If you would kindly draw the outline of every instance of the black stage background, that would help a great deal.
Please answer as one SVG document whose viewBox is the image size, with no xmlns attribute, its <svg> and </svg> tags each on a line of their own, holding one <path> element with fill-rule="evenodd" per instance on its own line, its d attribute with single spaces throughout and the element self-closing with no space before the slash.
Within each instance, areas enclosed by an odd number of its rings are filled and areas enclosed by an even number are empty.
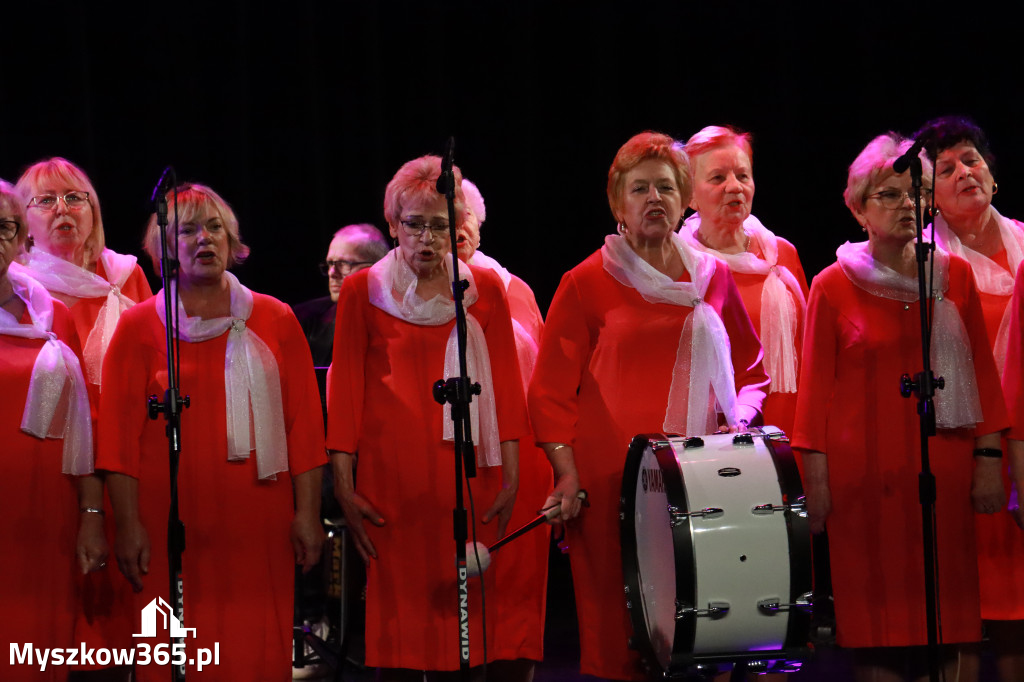
<svg viewBox="0 0 1024 682">
<path fill-rule="evenodd" d="M 925 20 L 913 18 L 926 7 L 904 3 L 703 2 L 617 3 L 544 0 L 414 3 L 293 0 L 257 8 L 255 3 L 36 4 L 3 10 L 3 102 L 0 106 L 0 176 L 14 181 L 27 165 L 45 156 L 64 155 L 88 171 L 101 199 L 110 247 L 137 255 L 151 190 L 165 164 L 174 164 L 181 179 L 209 183 L 234 205 L 253 256 L 237 273 L 251 288 L 294 302 L 327 293 L 316 266 L 337 226 L 367 220 L 385 228 L 381 207 L 385 184 L 401 163 L 420 154 L 440 152 L 449 133 L 456 135 L 456 162 L 483 191 L 489 208 L 481 247 L 533 286 L 545 310 L 561 275 L 595 249 L 614 226 L 604 193 L 607 169 L 619 145 L 635 132 L 654 128 L 684 139 L 707 123 L 733 123 L 755 134 L 756 213 L 768 227 L 797 244 L 809 278 L 833 260 L 837 245 L 863 236 L 841 201 L 847 165 L 870 138 L 890 128 L 910 133 L 928 118 L 945 113 L 969 113 L 987 130 L 1000 161 L 998 207 L 1005 215 L 1024 217 L 1020 59 L 1011 12 L 991 3 L 966 3 Z"/>
</svg>

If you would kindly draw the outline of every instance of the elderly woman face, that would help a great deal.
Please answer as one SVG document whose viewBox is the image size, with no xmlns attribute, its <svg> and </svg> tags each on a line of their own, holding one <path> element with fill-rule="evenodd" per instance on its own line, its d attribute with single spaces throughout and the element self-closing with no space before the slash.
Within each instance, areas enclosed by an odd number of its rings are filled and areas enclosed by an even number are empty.
<svg viewBox="0 0 1024 682">
<path fill-rule="evenodd" d="M 190 284 L 213 284 L 220 281 L 230 261 L 230 243 L 227 227 L 224 220 L 211 204 L 207 203 L 189 220 L 181 223 L 179 227 L 177 247 L 177 257 L 180 263 L 180 278 Z"/>
<path fill-rule="evenodd" d="M 711 228 L 738 228 L 750 214 L 755 189 L 750 159 L 744 149 L 732 144 L 728 144 L 711 149 L 691 160 L 694 173 L 694 191 L 691 207 L 700 214 L 701 224 Z"/>
<path fill-rule="evenodd" d="M 86 240 L 93 231 L 94 215 L 88 194 L 85 190 L 52 180 L 47 180 L 30 188 L 31 196 L 26 213 L 28 228 L 36 246 L 53 255 L 67 259 L 84 248 Z"/>
<path fill-rule="evenodd" d="M 935 170 L 936 174 L 935 199 L 937 207 L 948 218 L 966 217 L 980 214 L 988 209 L 992 201 L 994 180 L 987 163 L 971 142 L 963 141 L 939 153 L 936 158 Z"/>
<path fill-rule="evenodd" d="M 860 210 L 854 212 L 858 221 L 866 230 L 871 241 L 885 241 L 904 245 L 916 237 L 915 208 L 911 198 L 912 188 L 910 173 L 895 174 L 890 170 L 879 177 L 878 181 L 869 188 Z"/>
<path fill-rule="evenodd" d="M 623 225 L 625 238 L 635 247 L 642 242 L 663 241 L 679 224 L 682 213 L 682 197 L 672 167 L 666 162 L 656 159 L 646 159 L 627 172 L 623 185 L 622 212 L 620 219 Z"/>
<path fill-rule="evenodd" d="M 443 257 L 450 249 L 450 239 L 446 197 L 439 195 L 422 199 L 410 199 L 402 203 L 398 224 L 390 224 L 390 233 L 398 242 L 400 255 L 418 277 L 423 278 L 428 277 L 443 265 Z"/>
<path fill-rule="evenodd" d="M 473 256 L 479 247 L 480 239 L 480 224 L 474 212 L 467 209 L 462 225 L 457 228 L 457 253 L 459 258 L 463 261 L 468 262 Z"/>
</svg>

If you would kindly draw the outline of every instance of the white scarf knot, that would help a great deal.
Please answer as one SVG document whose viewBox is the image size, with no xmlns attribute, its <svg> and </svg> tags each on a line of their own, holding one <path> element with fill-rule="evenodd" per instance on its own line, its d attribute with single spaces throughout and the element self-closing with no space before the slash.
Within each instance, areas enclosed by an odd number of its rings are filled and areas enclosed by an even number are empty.
<svg viewBox="0 0 1024 682">
<path fill-rule="evenodd" d="M 467 371 L 471 380 L 480 384 L 482 393 L 470 403 L 471 427 L 479 466 L 498 466 L 502 463 L 490 358 L 485 335 L 481 326 L 468 309 L 479 297 L 472 272 L 468 265 L 460 269 L 460 277 L 469 282 L 463 298 L 466 311 L 467 345 Z M 396 318 L 421 326 L 441 326 L 455 317 L 455 303 L 450 297 L 438 295 L 425 302 L 416 293 L 417 277 L 395 248 L 370 268 L 368 280 L 368 297 L 371 304 Z M 453 326 L 446 345 L 443 369 L 445 379 L 459 376 L 460 371 L 457 344 L 457 327 Z M 445 404 L 443 411 L 443 440 L 454 441 L 454 426 L 452 421 L 450 404 Z M 452 256 L 449 252 L 445 257 L 444 264 L 451 282 L 453 269 Z M 402 302 L 396 301 L 393 292 L 402 295 Z"/>
<path fill-rule="evenodd" d="M 288 470 L 288 449 L 279 368 L 272 350 L 246 323 L 254 308 L 252 291 L 242 285 L 232 273 L 224 272 L 230 291 L 230 316 L 205 320 L 197 317 L 187 317 L 182 303 L 178 300 L 179 338 L 192 344 L 216 338 L 228 331 L 224 368 L 226 429 L 228 445 L 227 460 L 232 461 L 248 459 L 251 451 L 256 450 L 257 474 L 259 479 L 276 479 L 276 474 Z M 163 290 L 157 294 L 156 310 L 162 324 L 167 325 Z"/>
<path fill-rule="evenodd" d="M 1024 231 L 1013 221 L 1002 216 L 994 207 L 989 207 L 997 221 L 1002 243 L 1006 250 L 1009 272 L 987 256 L 964 245 L 950 227 L 941 214 L 937 215 L 933 224 L 935 242 L 947 252 L 965 259 L 971 266 L 976 286 L 979 291 L 988 294 L 1008 297 L 1012 295 L 1014 284 L 1014 276 L 1024 257 Z M 993 354 L 1001 376 L 1004 369 L 1009 340 L 1010 313 L 1012 306 L 1007 305 L 1002 316 L 993 345 Z"/>
<path fill-rule="evenodd" d="M 944 295 L 949 286 L 949 254 L 937 247 L 934 253 L 935 264 L 931 295 L 934 299 L 931 341 L 932 370 L 935 376 L 944 378 L 945 387 L 935 393 L 935 407 L 937 426 L 944 428 L 972 427 L 983 420 L 980 400 L 969 337 L 956 305 Z M 917 277 L 907 277 L 876 261 L 870 253 L 868 241 L 854 244 L 847 242 L 837 249 L 838 262 L 843 271 L 852 283 L 872 295 L 908 303 L 920 300 Z"/>
<path fill-rule="evenodd" d="M 771 379 L 770 392 L 795 393 L 798 385 L 798 360 L 796 348 L 796 337 L 800 319 L 805 315 L 806 303 L 802 288 L 788 267 L 778 264 L 778 238 L 753 215 L 748 216 L 742 227 L 744 233 L 760 247 L 762 259 L 751 253 L 725 254 L 705 246 L 695 237 L 701 223 L 699 214 L 693 214 L 685 222 L 680 234 L 684 241 L 696 250 L 711 254 L 726 263 L 733 272 L 766 276 L 762 290 L 760 316 L 760 337 L 764 350 L 764 366 Z"/>
<path fill-rule="evenodd" d="M 98 314 L 96 321 L 83 346 L 83 357 L 85 364 L 85 373 L 90 383 L 101 384 L 103 358 L 121 314 L 136 303 L 121 293 L 121 289 L 134 271 L 137 261 L 135 256 L 118 254 L 105 248 L 100 257 L 109 281 L 81 267 L 38 249 L 33 249 L 27 256 L 26 265 L 35 279 L 49 290 L 77 298 L 97 298 L 105 295 L 105 301 Z"/>
<path fill-rule="evenodd" d="M 45 340 L 34 363 L 21 424 L 22 431 L 39 438 L 63 438 L 62 472 L 66 474 L 83 475 L 93 473 L 92 428 L 88 392 L 78 357 L 53 331 L 53 300 L 42 284 L 35 281 L 23 267 L 13 263 L 7 273 L 16 293 L 25 303 L 31 320 L 31 324 L 22 324 L 6 310 L 0 309 L 0 333 L 23 338 Z"/>
<path fill-rule="evenodd" d="M 686 318 L 680 335 L 663 426 L 666 432 L 695 436 L 714 432 L 718 428 L 712 400 L 714 396 L 729 425 L 737 425 L 735 378 L 732 363 L 730 341 L 722 319 L 714 307 L 704 301 L 707 289 L 718 265 L 713 257 L 693 250 L 674 233 L 670 238 L 691 278 L 692 282 L 676 282 L 657 270 L 635 253 L 627 241 L 619 235 L 607 235 L 601 251 L 605 270 L 622 285 L 635 289 L 646 301 L 693 308 L 693 313 Z"/>
</svg>

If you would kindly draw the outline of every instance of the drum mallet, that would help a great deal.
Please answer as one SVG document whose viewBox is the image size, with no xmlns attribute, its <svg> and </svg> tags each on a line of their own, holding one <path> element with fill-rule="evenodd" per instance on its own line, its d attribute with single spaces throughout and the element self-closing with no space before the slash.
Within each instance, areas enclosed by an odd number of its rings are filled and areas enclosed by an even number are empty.
<svg viewBox="0 0 1024 682">
<path fill-rule="evenodd" d="M 555 504 L 540 510 L 538 516 L 514 531 L 487 547 L 482 543 L 467 543 L 466 554 L 468 576 L 473 577 L 479 575 L 490 567 L 491 559 L 491 554 L 505 545 L 544 523 L 555 516 L 555 510 L 559 509 L 560 504 Z M 577 498 L 581 500 L 583 506 L 588 506 L 586 490 L 581 489 L 577 494 Z M 479 556 L 479 563 L 476 561 Z"/>
</svg>

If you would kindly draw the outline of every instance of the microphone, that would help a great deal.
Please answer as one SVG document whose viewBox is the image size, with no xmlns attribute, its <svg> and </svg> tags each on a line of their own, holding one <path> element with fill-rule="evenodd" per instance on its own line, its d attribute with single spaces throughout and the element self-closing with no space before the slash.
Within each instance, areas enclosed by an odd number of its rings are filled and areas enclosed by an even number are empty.
<svg viewBox="0 0 1024 682">
<path fill-rule="evenodd" d="M 908 169 L 913 159 L 917 158 L 919 153 L 926 143 L 925 135 L 920 135 L 914 142 L 912 146 L 901 156 L 894 161 L 892 168 L 895 174 L 901 174 Z"/>
<path fill-rule="evenodd" d="M 174 173 L 172 166 L 167 166 L 164 170 L 152 192 L 151 197 L 151 202 L 155 203 L 158 199 L 163 198 L 167 191 L 170 189 L 169 182 Z"/>
<path fill-rule="evenodd" d="M 454 149 L 454 137 L 450 135 L 446 146 L 446 150 L 442 159 L 441 168 L 441 172 L 436 184 L 436 190 L 441 194 L 447 196 L 449 193 L 454 191 L 453 167 Z"/>
</svg>

